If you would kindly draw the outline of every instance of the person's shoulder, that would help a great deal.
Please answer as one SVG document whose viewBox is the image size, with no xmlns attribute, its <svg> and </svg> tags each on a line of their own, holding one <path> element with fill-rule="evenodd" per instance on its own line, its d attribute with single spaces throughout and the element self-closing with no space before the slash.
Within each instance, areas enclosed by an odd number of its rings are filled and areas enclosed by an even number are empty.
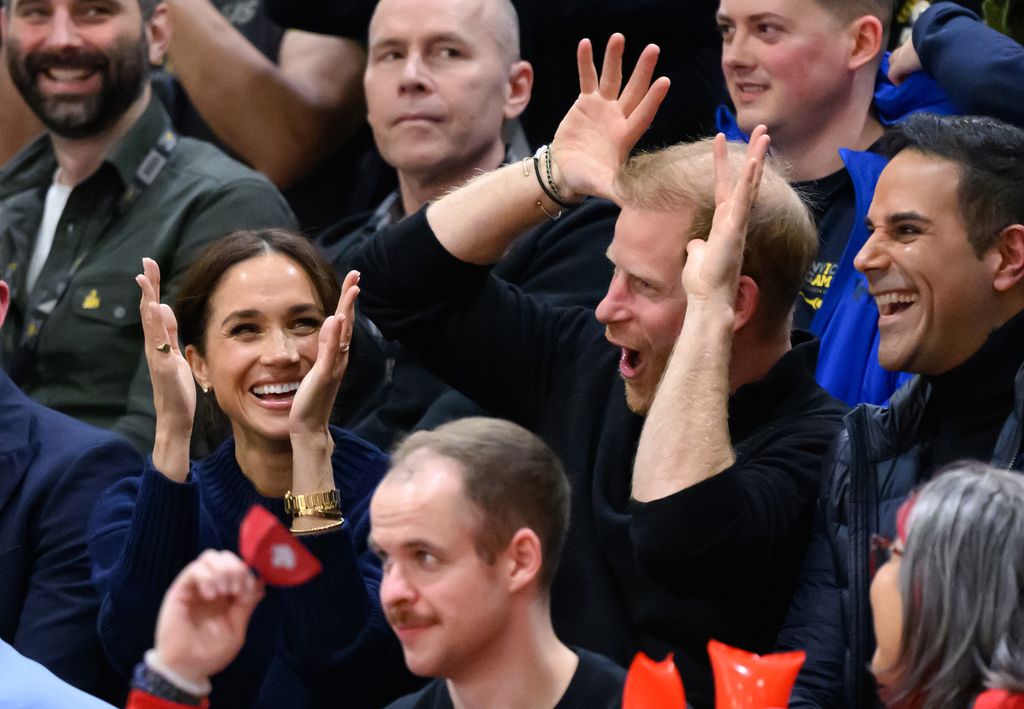
<svg viewBox="0 0 1024 709">
<path fill-rule="evenodd" d="M 584 673 L 590 678 L 597 678 L 612 682 L 624 683 L 627 674 L 625 669 L 607 657 L 581 648 L 572 648 L 580 659 L 577 674 Z"/>
<path fill-rule="evenodd" d="M 390 457 L 376 446 L 347 430 L 331 426 L 330 430 L 335 443 L 332 459 L 336 483 L 341 491 L 343 498 L 360 498 L 370 495 L 389 468 Z"/>
<path fill-rule="evenodd" d="M 110 455 L 126 456 L 142 460 L 135 448 L 125 439 L 118 434 L 96 427 L 44 406 L 28 399 L 25 403 L 27 415 L 35 422 L 32 431 L 42 453 L 65 458 L 79 458 L 96 449 L 102 449 Z"/>
<path fill-rule="evenodd" d="M 400 698 L 388 705 L 385 709 L 452 709 L 453 705 L 444 679 L 435 679 L 416 692 Z"/>
<path fill-rule="evenodd" d="M 340 456 L 358 457 L 369 460 L 389 457 L 380 448 L 349 430 L 331 425 L 330 432 L 335 443 L 334 456 Z"/>
<path fill-rule="evenodd" d="M 48 134 L 44 133 L 22 149 L 6 163 L 0 166 L 0 203 L 16 195 L 50 182 L 56 163 Z"/>
<path fill-rule="evenodd" d="M 264 189 L 279 195 L 277 188 L 261 173 L 231 157 L 215 145 L 201 140 L 188 137 L 179 137 L 174 151 L 167 167 L 181 177 L 206 183 L 212 188 L 249 184 L 256 188 Z"/>
<path fill-rule="evenodd" d="M 580 648 L 572 648 L 579 658 L 579 663 L 568 688 L 554 709 L 581 709 L 585 707 L 590 709 L 620 707 L 626 676 L 626 671 L 606 657 Z"/>
</svg>

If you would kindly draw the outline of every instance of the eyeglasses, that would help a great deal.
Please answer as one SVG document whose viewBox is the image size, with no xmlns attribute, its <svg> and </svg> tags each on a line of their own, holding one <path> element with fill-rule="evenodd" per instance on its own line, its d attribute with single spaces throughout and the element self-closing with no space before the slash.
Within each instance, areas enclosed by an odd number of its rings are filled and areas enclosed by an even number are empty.
<svg viewBox="0 0 1024 709">
<path fill-rule="evenodd" d="M 889 561 L 893 555 L 901 556 L 903 552 L 903 543 L 900 539 L 892 540 L 884 536 L 877 534 L 873 534 L 870 540 L 869 565 L 869 577 L 873 578 L 880 567 Z"/>
</svg>

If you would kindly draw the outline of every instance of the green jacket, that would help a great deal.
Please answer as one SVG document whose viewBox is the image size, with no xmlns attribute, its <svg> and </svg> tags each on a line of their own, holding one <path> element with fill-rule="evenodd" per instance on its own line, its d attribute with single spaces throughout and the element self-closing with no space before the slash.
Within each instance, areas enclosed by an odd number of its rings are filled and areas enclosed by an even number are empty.
<svg viewBox="0 0 1024 709">
<path fill-rule="evenodd" d="M 12 287 L 11 310 L 1 332 L 0 364 L 32 399 L 84 421 L 119 432 L 145 452 L 152 447 L 155 418 L 147 367 L 142 351 L 143 337 L 139 312 L 139 290 L 133 276 L 141 272 L 141 257 L 153 257 L 162 268 L 162 300 L 172 303 L 181 275 L 199 248 L 236 228 L 296 227 L 295 219 L 283 198 L 266 178 L 233 160 L 209 144 L 179 137 L 164 162 L 155 150 L 158 144 L 168 147 L 170 121 L 159 101 L 153 98 L 143 115 L 92 176 L 74 188 L 59 222 L 50 254 L 30 294 L 26 291 L 25 276 L 42 217 L 45 196 L 58 166 L 50 139 L 44 135 L 16 156 L 0 173 L 0 252 L 5 258 L 0 275 Z M 55 301 L 33 339 L 31 323 Z"/>
</svg>

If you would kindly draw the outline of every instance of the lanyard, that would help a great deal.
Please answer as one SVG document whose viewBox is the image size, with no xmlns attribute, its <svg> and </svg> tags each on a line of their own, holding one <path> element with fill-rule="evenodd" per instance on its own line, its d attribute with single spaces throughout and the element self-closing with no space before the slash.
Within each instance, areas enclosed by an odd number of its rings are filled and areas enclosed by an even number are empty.
<svg viewBox="0 0 1024 709">
<path fill-rule="evenodd" d="M 19 349 L 12 358 L 9 369 L 12 379 L 19 381 L 17 374 L 28 373 L 28 367 L 38 347 L 39 336 L 44 325 L 69 288 L 72 280 L 87 257 L 90 249 L 88 248 L 74 260 L 66 273 L 56 285 L 51 297 L 33 307 L 20 341 Z M 164 131 L 156 145 L 150 150 L 137 169 L 130 184 L 119 199 L 114 211 L 115 217 L 123 215 L 135 204 L 145 191 L 156 179 L 166 165 L 178 142 L 178 137 L 173 128 L 169 127 Z"/>
</svg>

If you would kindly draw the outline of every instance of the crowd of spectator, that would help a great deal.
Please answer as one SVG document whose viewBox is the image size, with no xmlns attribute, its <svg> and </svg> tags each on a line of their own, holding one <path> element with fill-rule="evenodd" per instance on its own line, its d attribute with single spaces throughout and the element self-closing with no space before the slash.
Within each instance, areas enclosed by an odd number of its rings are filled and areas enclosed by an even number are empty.
<svg viewBox="0 0 1024 709">
<path fill-rule="evenodd" d="M 3 0 L 0 16 L 0 653 L 0 705 L 15 707 L 341 707 L 564 709 L 620 706 L 634 656 L 671 657 L 692 708 L 717 705 L 709 640 L 756 653 L 805 652 L 790 707 L 1024 709 L 1024 191 L 1024 56 L 1016 1 L 777 0 L 536 2 L 512 0 Z M 294 587 L 250 558 L 252 507 L 264 510 L 270 564 L 287 573 L 311 559 L 315 568 Z"/>
</svg>

